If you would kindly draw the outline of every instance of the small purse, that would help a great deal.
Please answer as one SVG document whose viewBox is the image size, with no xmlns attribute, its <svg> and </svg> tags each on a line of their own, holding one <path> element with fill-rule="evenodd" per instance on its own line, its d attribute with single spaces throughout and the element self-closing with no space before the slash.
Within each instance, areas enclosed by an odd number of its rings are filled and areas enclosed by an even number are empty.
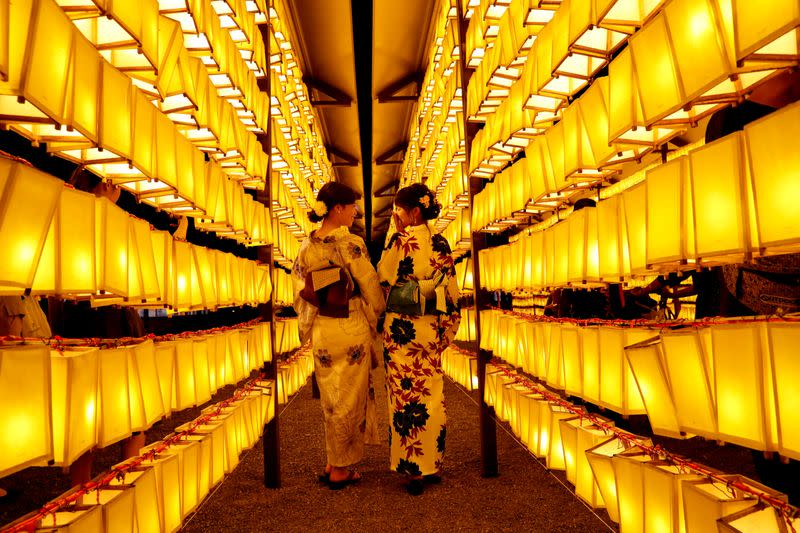
<svg viewBox="0 0 800 533">
<path fill-rule="evenodd" d="M 424 309 L 425 301 L 422 297 L 418 282 L 414 280 L 409 280 L 399 285 L 395 285 L 391 288 L 387 299 L 386 312 L 411 315 L 420 315 L 424 314 Z"/>
</svg>

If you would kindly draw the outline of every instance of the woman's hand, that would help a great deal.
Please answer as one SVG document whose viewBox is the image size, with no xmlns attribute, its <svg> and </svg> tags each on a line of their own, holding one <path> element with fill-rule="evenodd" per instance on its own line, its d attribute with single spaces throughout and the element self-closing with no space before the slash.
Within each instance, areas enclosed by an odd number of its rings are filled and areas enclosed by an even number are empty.
<svg viewBox="0 0 800 533">
<path fill-rule="evenodd" d="M 393 211 L 392 216 L 393 221 L 396 229 L 399 233 L 400 232 L 404 231 L 405 227 L 401 219 L 396 211 Z"/>
</svg>

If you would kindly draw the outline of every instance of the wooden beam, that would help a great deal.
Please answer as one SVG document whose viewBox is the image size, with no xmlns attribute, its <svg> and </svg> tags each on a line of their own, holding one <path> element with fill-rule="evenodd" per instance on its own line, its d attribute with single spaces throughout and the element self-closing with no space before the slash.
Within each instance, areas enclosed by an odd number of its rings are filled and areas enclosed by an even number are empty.
<svg viewBox="0 0 800 533">
<path fill-rule="evenodd" d="M 376 166 L 389 165 L 402 164 L 404 155 L 407 148 L 407 142 L 402 142 L 389 149 L 380 155 L 376 157 L 375 162 Z M 391 160 L 391 158 L 399 154 L 400 154 L 400 160 Z"/>
<path fill-rule="evenodd" d="M 304 76 L 303 81 L 309 89 L 310 97 L 310 103 L 314 106 L 350 107 L 352 103 L 352 98 L 344 92 L 322 81 L 309 76 Z M 327 97 L 327 99 L 315 99 L 313 90 Z"/>
<path fill-rule="evenodd" d="M 421 90 L 422 83 L 424 78 L 424 73 L 418 72 L 414 72 L 405 76 L 399 80 L 391 84 L 378 93 L 378 103 L 384 103 L 408 101 L 415 102 L 419 99 Z M 397 95 L 411 85 L 415 85 L 414 95 Z"/>
<path fill-rule="evenodd" d="M 326 145 L 327 150 L 333 167 L 354 167 L 359 165 L 359 161 L 356 157 L 346 153 L 332 145 Z M 335 161 L 333 156 L 335 156 L 342 161 Z"/>
<path fill-rule="evenodd" d="M 391 203 L 378 210 L 373 213 L 373 217 L 378 218 L 387 218 L 391 217 L 391 212 L 393 205 Z"/>
<path fill-rule="evenodd" d="M 394 179 L 388 184 L 374 191 L 373 192 L 373 197 L 379 198 L 382 197 L 390 197 L 394 196 L 394 192 L 388 194 L 388 191 L 400 184 L 398 179 Z"/>
</svg>

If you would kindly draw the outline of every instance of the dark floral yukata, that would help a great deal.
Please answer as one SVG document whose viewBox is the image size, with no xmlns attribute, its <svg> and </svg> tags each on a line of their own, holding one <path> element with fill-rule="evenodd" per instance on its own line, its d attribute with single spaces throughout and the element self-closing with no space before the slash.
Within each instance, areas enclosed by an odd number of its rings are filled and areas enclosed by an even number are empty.
<svg viewBox="0 0 800 533">
<path fill-rule="evenodd" d="M 389 428 L 391 468 L 400 473 L 415 476 L 441 472 L 445 449 L 446 419 L 441 362 L 441 353 L 451 342 L 458 328 L 460 316 L 457 306 L 458 291 L 449 243 L 440 235 L 431 233 L 426 225 L 418 225 L 393 235 L 378 266 L 378 274 L 382 283 L 391 286 L 409 279 L 424 280 L 444 275 L 441 285 L 446 301 L 440 313 L 415 316 L 387 312 L 384 327 L 384 354 L 389 410 Z"/>
</svg>

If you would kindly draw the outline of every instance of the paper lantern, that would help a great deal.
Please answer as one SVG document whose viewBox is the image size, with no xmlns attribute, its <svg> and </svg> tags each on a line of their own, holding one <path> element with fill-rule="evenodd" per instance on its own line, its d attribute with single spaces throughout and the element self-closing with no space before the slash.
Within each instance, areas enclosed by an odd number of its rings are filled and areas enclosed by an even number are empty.
<svg viewBox="0 0 800 533">
<path fill-rule="evenodd" d="M 95 531 L 101 531 L 104 527 L 102 508 L 100 505 L 82 505 L 75 506 L 49 514 L 42 519 L 36 531 L 43 531 L 61 533 L 89 533 Z M 19 521 L 24 521 L 27 517 L 22 517 Z"/>
<path fill-rule="evenodd" d="M 683 264 L 689 259 L 694 257 L 694 224 L 691 197 L 689 193 L 688 157 L 680 157 L 671 161 L 655 167 L 647 171 L 645 185 L 646 209 L 646 263 L 656 269 L 662 265 Z"/>
<path fill-rule="evenodd" d="M 770 323 L 768 327 L 770 346 L 772 354 L 779 440 L 780 451 L 781 455 L 798 459 L 800 458 L 800 428 L 797 422 L 797 414 L 800 407 L 800 395 L 790 376 L 797 376 L 798 361 L 794 354 L 800 340 L 800 329 L 794 324 Z"/>
<path fill-rule="evenodd" d="M 599 342 L 601 375 L 600 390 L 600 405 L 624 415 L 645 414 L 644 405 L 629 364 L 624 352 L 624 347 L 652 337 L 652 332 L 645 329 L 633 328 L 626 329 L 604 326 L 600 326 L 599 331 Z"/>
<path fill-rule="evenodd" d="M 165 416 L 169 416 L 173 409 L 172 404 L 176 402 L 175 395 L 176 388 L 175 373 L 175 369 L 176 349 L 174 340 L 167 342 L 159 342 L 154 345 L 156 356 L 156 360 L 160 392 Z"/>
<path fill-rule="evenodd" d="M 553 250 L 554 256 L 552 285 L 557 286 L 566 285 L 569 278 L 569 263 L 570 259 L 569 252 L 569 226 L 567 221 L 562 221 L 552 227 L 554 247 Z"/>
<path fill-rule="evenodd" d="M 798 59 L 797 31 L 800 24 L 800 7 L 792 0 L 782 0 L 770 3 L 770 10 L 759 9 L 753 4 L 740 0 L 734 0 L 732 5 L 733 25 L 736 61 L 748 63 L 786 61 L 792 62 Z"/>
<path fill-rule="evenodd" d="M 663 461 L 651 461 L 642 464 L 643 475 L 644 515 L 644 531 L 668 531 L 683 532 L 687 531 L 684 522 L 683 491 L 681 486 L 688 481 L 702 479 L 699 475 L 686 471 L 680 467 Z"/>
<path fill-rule="evenodd" d="M 191 342 L 193 354 L 195 392 L 195 403 L 200 404 L 208 402 L 211 398 L 212 393 L 210 375 L 215 370 L 210 360 L 209 355 L 208 343 L 207 339 L 199 337 Z"/>
<path fill-rule="evenodd" d="M 610 281 L 618 281 L 623 275 L 621 250 L 622 252 L 621 232 L 619 212 L 620 208 L 620 196 L 614 196 L 598 203 L 597 209 L 598 223 L 598 240 L 599 274 L 602 279 Z"/>
<path fill-rule="evenodd" d="M 60 352 L 54 350 L 50 352 L 51 362 L 52 421 L 54 464 L 64 466 L 70 465 L 85 452 L 97 444 L 97 434 L 98 352 L 97 348 L 71 348 Z"/>
<path fill-rule="evenodd" d="M 678 438 L 684 437 L 679 427 L 665 366 L 663 353 L 659 336 L 639 343 L 625 347 L 625 353 L 633 373 L 648 415 L 653 433 Z"/>
<path fill-rule="evenodd" d="M 5 261 L 0 267 L 0 294 L 21 294 L 28 288 L 32 287 L 38 263 L 61 193 L 64 188 L 61 181 L 25 165 L 1 158 L 0 166 L 0 245 L 13 260 Z"/>
<path fill-rule="evenodd" d="M 615 455 L 611 459 L 615 477 L 617 499 L 619 507 L 619 519 L 620 531 L 644 531 L 644 516 L 645 512 L 644 501 L 643 479 L 644 475 L 642 464 L 653 460 L 637 446 L 635 446 Z"/>
<path fill-rule="evenodd" d="M 142 463 L 142 467 L 152 467 L 155 472 L 161 527 L 161 531 L 175 532 L 180 528 L 182 521 L 182 485 L 181 470 L 178 455 L 167 450 L 155 455 L 145 454 L 150 450 L 157 449 L 162 446 L 163 442 L 159 441 L 142 449 L 141 453 L 145 458 Z"/>
<path fill-rule="evenodd" d="M 581 332 L 579 327 L 564 323 L 561 327 L 561 342 L 564 377 L 564 387 L 566 395 L 581 397 L 583 396 L 583 376 L 582 345 L 580 337 Z"/>
<path fill-rule="evenodd" d="M 642 274 L 647 273 L 646 248 L 646 191 L 645 184 L 640 184 L 623 192 L 622 197 L 628 249 L 630 261 L 630 271 L 634 274 Z"/>
<path fill-rule="evenodd" d="M 607 511 L 611 520 L 620 524 L 619 503 L 617 494 L 616 477 L 612 462 L 612 457 L 626 450 L 624 442 L 619 437 L 613 437 L 585 451 L 585 455 L 593 474 Z"/>
<path fill-rule="evenodd" d="M 722 481 L 708 479 L 685 482 L 683 488 L 683 497 L 685 522 L 687 531 L 713 531 L 717 526 L 717 520 L 721 518 L 756 506 L 759 501 L 756 497 L 735 487 L 732 483 L 742 483 L 751 488 L 785 501 L 785 495 L 779 493 L 752 480 L 736 475 L 722 475 Z"/>
<path fill-rule="evenodd" d="M 154 263 L 156 266 L 156 279 L 159 289 L 159 299 L 162 304 L 167 305 L 172 304 L 172 296 L 174 288 L 172 278 L 173 248 L 171 235 L 165 231 L 149 231 L 153 252 Z"/>
<path fill-rule="evenodd" d="M 608 439 L 608 433 L 600 427 L 590 423 L 583 422 L 577 427 L 575 448 L 576 464 L 576 473 L 575 489 L 576 495 L 594 508 L 604 507 L 605 504 L 589 462 L 586 451 L 604 441 Z"/>
<path fill-rule="evenodd" d="M 95 227 L 97 232 L 96 243 L 96 254 L 97 287 L 101 295 L 105 292 L 122 297 L 127 297 L 129 280 L 128 275 L 128 239 L 119 237 L 129 235 L 129 215 L 106 198 L 96 198 L 96 205 L 95 209 L 96 219 Z"/>
<path fill-rule="evenodd" d="M 0 437 L 0 478 L 36 463 L 53 458 L 53 439 L 51 427 L 50 353 L 44 344 L 37 346 L 0 346 L 0 404 L 7 406 L 0 413 L 0 427 L 4 428 Z"/>
<path fill-rule="evenodd" d="M 796 250 L 798 239 L 797 228 L 800 227 L 800 188 L 797 181 L 797 173 L 800 166 L 800 157 L 794 149 L 792 141 L 800 132 L 800 104 L 795 103 L 746 126 L 744 132 L 750 166 L 750 171 L 758 228 L 757 232 L 759 246 L 767 251 Z"/>
<path fill-rule="evenodd" d="M 774 407 L 774 399 L 771 406 L 768 398 L 773 396 L 771 389 L 765 386 L 765 368 L 769 368 L 769 354 L 764 352 L 762 333 L 766 336 L 764 323 L 734 323 L 715 325 L 711 330 L 715 363 L 714 368 L 714 378 L 717 402 L 717 415 L 719 439 L 760 450 L 774 449 L 771 445 L 777 446 L 777 434 L 773 438 L 770 420 L 774 420 L 774 409 L 771 413 L 769 407 Z"/>
<path fill-rule="evenodd" d="M 198 405 L 196 393 L 196 381 L 193 344 L 195 343 L 190 339 L 180 339 L 175 342 L 175 394 L 172 409 L 176 411 L 182 410 L 193 406 Z"/>
<path fill-rule="evenodd" d="M 104 525 L 106 532 L 112 528 L 116 531 L 133 533 L 136 529 L 134 506 L 135 508 L 134 491 L 128 487 L 120 486 L 104 486 L 80 497 L 78 501 L 79 505 L 89 505 L 95 503 L 101 506 Z"/>
<path fill-rule="evenodd" d="M 110 487 L 122 486 L 131 488 L 134 496 L 135 508 L 135 531 L 152 531 L 160 529 L 159 508 L 158 493 L 155 469 L 137 467 L 132 469 L 128 468 L 121 477 L 113 479 L 109 484 Z"/>
<path fill-rule="evenodd" d="M 91 294 L 96 292 L 95 263 L 95 197 L 91 194 L 65 188 L 62 193 L 55 219 L 56 223 L 58 254 L 58 273 L 56 290 L 58 294 Z"/>
<path fill-rule="evenodd" d="M 148 428 L 164 416 L 164 408 L 160 385 L 159 373 L 159 364 L 157 360 L 157 354 L 154 343 L 149 340 L 136 345 L 132 349 L 132 356 L 135 363 L 138 376 L 138 383 L 142 402 L 145 428 Z"/>
<path fill-rule="evenodd" d="M 713 373 L 708 362 L 712 355 L 705 350 L 698 331 L 677 331 L 661 331 L 661 341 L 667 375 L 676 411 L 677 420 L 681 430 L 708 436 L 716 434 L 717 430 L 715 406 L 711 388 L 711 377 Z"/>
<path fill-rule="evenodd" d="M 198 441 L 183 440 L 169 446 L 168 453 L 177 455 L 179 464 L 181 491 L 181 512 L 182 519 L 195 510 L 199 501 L 199 466 L 201 448 Z"/>
<path fill-rule="evenodd" d="M 565 380 L 564 371 L 564 362 L 562 348 L 562 330 L 561 325 L 557 325 L 550 331 L 549 342 L 547 349 L 547 371 L 545 380 L 548 386 L 558 389 L 563 389 Z"/>
<path fill-rule="evenodd" d="M 99 350 L 99 364 L 98 435 L 97 439 L 99 447 L 103 448 L 129 437 L 132 432 L 131 419 L 130 386 L 128 371 L 129 347 L 124 348 L 106 349 Z"/>
<path fill-rule="evenodd" d="M 599 344 L 599 330 L 595 327 L 580 327 L 579 333 L 582 373 L 582 398 L 596 405 L 600 405 L 600 386 L 602 374 L 601 375 Z"/>
<path fill-rule="evenodd" d="M 694 229 L 696 237 L 696 252 L 699 259 L 706 262 L 719 258 L 725 262 L 742 260 L 749 241 L 749 231 L 745 214 L 744 164 L 741 139 L 742 134 L 738 132 L 694 150 L 689 155 L 694 205 Z"/>
<path fill-rule="evenodd" d="M 139 281 L 141 288 L 141 298 L 144 300 L 155 300 L 161 296 L 161 290 L 159 284 L 154 252 L 150 235 L 150 229 L 149 225 L 146 221 L 139 219 L 131 219 L 130 223 L 131 235 L 131 240 L 129 246 L 131 250 L 136 249 L 136 258 L 139 262 L 134 266 L 129 257 L 129 274 L 134 267 L 138 271 Z"/>
<path fill-rule="evenodd" d="M 177 240 L 173 240 L 173 295 L 175 308 L 179 310 L 186 310 L 190 308 L 192 303 L 192 293 L 194 288 L 192 284 L 193 268 L 192 245 L 186 242 Z"/>
<path fill-rule="evenodd" d="M 562 406 L 551 403 L 549 417 L 545 415 L 544 419 L 540 417 L 540 424 L 541 430 L 540 439 L 540 443 L 547 441 L 547 452 L 546 456 L 547 468 L 553 470 L 565 470 L 566 466 L 563 447 L 561 440 L 561 427 L 558 421 L 575 416 L 575 413 Z"/>
<path fill-rule="evenodd" d="M 214 486 L 222 480 L 226 472 L 225 435 L 224 427 L 222 422 L 218 420 L 211 421 L 194 427 L 195 436 L 203 438 L 203 443 L 208 442 L 210 456 L 208 463 L 203 463 L 208 475 L 209 488 Z M 182 425 L 175 429 L 180 432 L 188 430 L 191 424 Z M 201 472 L 201 478 L 207 474 Z"/>
<path fill-rule="evenodd" d="M 786 521 L 779 511 L 773 507 L 767 506 L 754 506 L 729 515 L 719 518 L 717 522 L 717 526 L 720 533 L 781 533 L 786 531 Z M 794 519 L 789 521 L 796 528 L 798 520 Z"/>
</svg>

